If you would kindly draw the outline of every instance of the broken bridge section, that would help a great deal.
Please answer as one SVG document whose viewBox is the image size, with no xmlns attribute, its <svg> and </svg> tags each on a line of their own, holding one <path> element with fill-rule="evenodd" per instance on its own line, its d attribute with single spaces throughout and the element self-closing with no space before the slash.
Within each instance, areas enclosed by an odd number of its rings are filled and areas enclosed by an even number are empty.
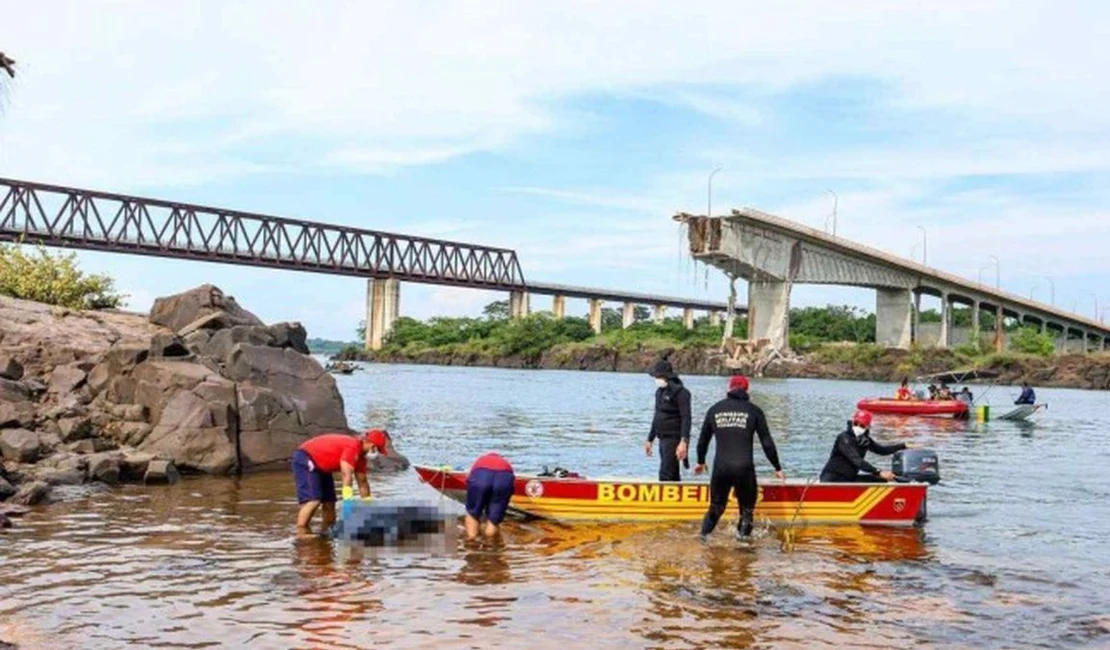
<svg viewBox="0 0 1110 650">
<path fill-rule="evenodd" d="M 730 278 L 748 281 L 749 342 L 757 347 L 764 343 L 777 350 L 789 349 L 789 317 L 791 288 L 797 284 L 841 285 L 876 289 L 876 343 L 887 347 L 908 348 L 915 342 L 928 341 L 941 348 L 951 345 L 956 335 L 963 337 L 978 335 L 979 311 L 985 310 L 995 317 L 994 346 L 1001 350 L 1005 343 L 1004 320 L 1008 318 L 1061 332 L 1060 348 L 1074 348 L 1069 341 L 1074 333 L 1082 338 L 1082 350 L 1105 348 L 1110 331 L 1103 323 L 1051 307 L 842 238 L 755 209 L 733 210 L 729 216 L 712 217 L 678 213 L 673 219 L 687 226 L 689 250 L 694 259 L 718 268 Z M 933 328 L 921 326 L 919 305 L 921 293 L 941 298 L 941 322 Z M 962 304 L 971 308 L 973 327 L 969 332 L 958 332 L 952 325 L 952 304 Z"/>
</svg>

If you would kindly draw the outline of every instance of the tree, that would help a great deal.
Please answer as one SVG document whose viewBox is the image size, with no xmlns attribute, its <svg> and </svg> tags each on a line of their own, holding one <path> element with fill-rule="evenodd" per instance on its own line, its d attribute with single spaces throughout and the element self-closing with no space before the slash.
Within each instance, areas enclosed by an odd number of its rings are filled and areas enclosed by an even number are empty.
<svg viewBox="0 0 1110 650">
<path fill-rule="evenodd" d="M 93 309 L 116 308 L 123 304 L 126 296 L 115 291 L 113 279 L 106 275 L 91 275 L 78 270 L 75 253 L 52 255 L 41 245 L 34 246 L 38 256 L 27 255 L 19 245 L 0 245 L 0 294 L 27 300 L 74 309 Z"/>
<path fill-rule="evenodd" d="M 484 316 L 491 320 L 504 320 L 509 318 L 510 314 L 509 300 L 501 300 L 488 303 L 483 309 Z"/>
</svg>

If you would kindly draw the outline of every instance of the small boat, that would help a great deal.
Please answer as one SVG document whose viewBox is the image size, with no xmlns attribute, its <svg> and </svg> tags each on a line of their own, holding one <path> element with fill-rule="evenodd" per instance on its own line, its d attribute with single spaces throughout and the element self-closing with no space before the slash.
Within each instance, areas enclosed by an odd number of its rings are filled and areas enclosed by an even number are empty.
<svg viewBox="0 0 1110 650">
<path fill-rule="evenodd" d="M 863 398 L 857 402 L 857 409 L 879 414 L 917 415 L 926 416 L 965 416 L 968 412 L 969 408 L 967 403 L 959 400 L 922 400 L 918 399 L 904 400 L 893 398 Z"/>
<path fill-rule="evenodd" d="M 663 482 L 630 478 L 591 479 L 579 476 L 518 475 L 508 511 L 513 516 L 525 519 L 543 519 L 566 523 L 583 522 L 659 522 L 700 521 L 709 506 L 709 482 Z M 925 522 L 928 483 L 914 482 L 870 483 L 828 483 L 794 480 L 783 481 L 761 481 L 755 512 L 756 519 L 765 519 L 776 525 L 847 525 L 909 527 Z M 420 480 L 454 501 L 465 504 L 467 471 L 441 467 L 415 465 Z M 725 515 L 737 513 L 737 501 L 732 497 Z"/>
<path fill-rule="evenodd" d="M 1021 404 L 997 417 L 994 419 L 1012 421 L 1025 420 L 1038 411 L 1042 409 L 1047 408 L 1047 404 Z"/>
</svg>

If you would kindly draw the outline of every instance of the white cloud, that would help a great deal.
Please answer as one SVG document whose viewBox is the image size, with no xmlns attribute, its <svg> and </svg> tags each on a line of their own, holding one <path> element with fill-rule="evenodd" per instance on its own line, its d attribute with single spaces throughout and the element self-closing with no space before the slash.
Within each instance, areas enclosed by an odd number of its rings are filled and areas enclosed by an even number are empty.
<svg viewBox="0 0 1110 650">
<path fill-rule="evenodd" d="M 1083 132 L 1106 126 L 1107 86 L 1090 81 L 1103 75 L 1104 25 L 1110 8 L 1102 3 L 935 2 L 920 6 L 865 0 L 832 4 L 814 1 L 685 3 L 679 13 L 670 2 L 613 2 L 602 3 L 331 3 L 324 9 L 293 4 L 196 2 L 183 4 L 52 2 L 18 4 L 5 10 L 5 23 L 18 25 L 4 44 L 21 65 L 0 137 L 0 165 L 6 174 L 112 186 L 163 185 L 286 169 L 336 165 L 372 173 L 506 146 L 521 136 L 560 128 L 559 101 L 582 94 L 645 91 L 657 86 L 678 88 L 670 99 L 714 115 L 748 121 L 762 119 L 760 112 L 728 96 L 739 85 L 764 94 L 833 78 L 869 78 L 889 88 L 886 104 L 903 110 L 940 109 L 1059 132 Z M 160 144 L 176 138 L 191 145 L 183 152 Z M 295 145 L 275 154 L 274 138 Z M 858 173 L 887 170 L 875 162 Z M 725 90 L 711 93 L 697 88 L 703 83 Z"/>
</svg>

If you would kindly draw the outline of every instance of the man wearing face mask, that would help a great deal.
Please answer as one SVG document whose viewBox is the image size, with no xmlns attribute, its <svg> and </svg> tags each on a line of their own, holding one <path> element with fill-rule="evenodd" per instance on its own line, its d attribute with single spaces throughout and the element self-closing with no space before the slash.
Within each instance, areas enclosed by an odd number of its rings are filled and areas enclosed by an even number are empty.
<svg viewBox="0 0 1110 650">
<path fill-rule="evenodd" d="M 657 386 L 655 397 L 655 411 L 651 427 L 645 446 L 645 454 L 650 457 L 655 439 L 659 438 L 660 467 L 659 472 L 659 481 L 681 482 L 679 460 L 683 461 L 685 467 L 689 468 L 688 450 L 691 428 L 691 394 L 675 373 L 671 364 L 665 355 L 649 372 L 655 379 Z"/>
<path fill-rule="evenodd" d="M 904 449 L 912 449 L 918 446 L 914 443 L 897 443 L 893 445 L 882 445 L 873 440 L 870 435 L 871 413 L 859 409 L 854 415 L 847 429 L 839 433 L 835 441 L 829 458 L 820 476 L 820 481 L 836 483 L 851 482 L 875 482 L 892 481 L 895 477 L 893 473 L 887 470 L 879 470 L 863 458 L 869 450 L 880 455 L 890 455 Z"/>
</svg>

